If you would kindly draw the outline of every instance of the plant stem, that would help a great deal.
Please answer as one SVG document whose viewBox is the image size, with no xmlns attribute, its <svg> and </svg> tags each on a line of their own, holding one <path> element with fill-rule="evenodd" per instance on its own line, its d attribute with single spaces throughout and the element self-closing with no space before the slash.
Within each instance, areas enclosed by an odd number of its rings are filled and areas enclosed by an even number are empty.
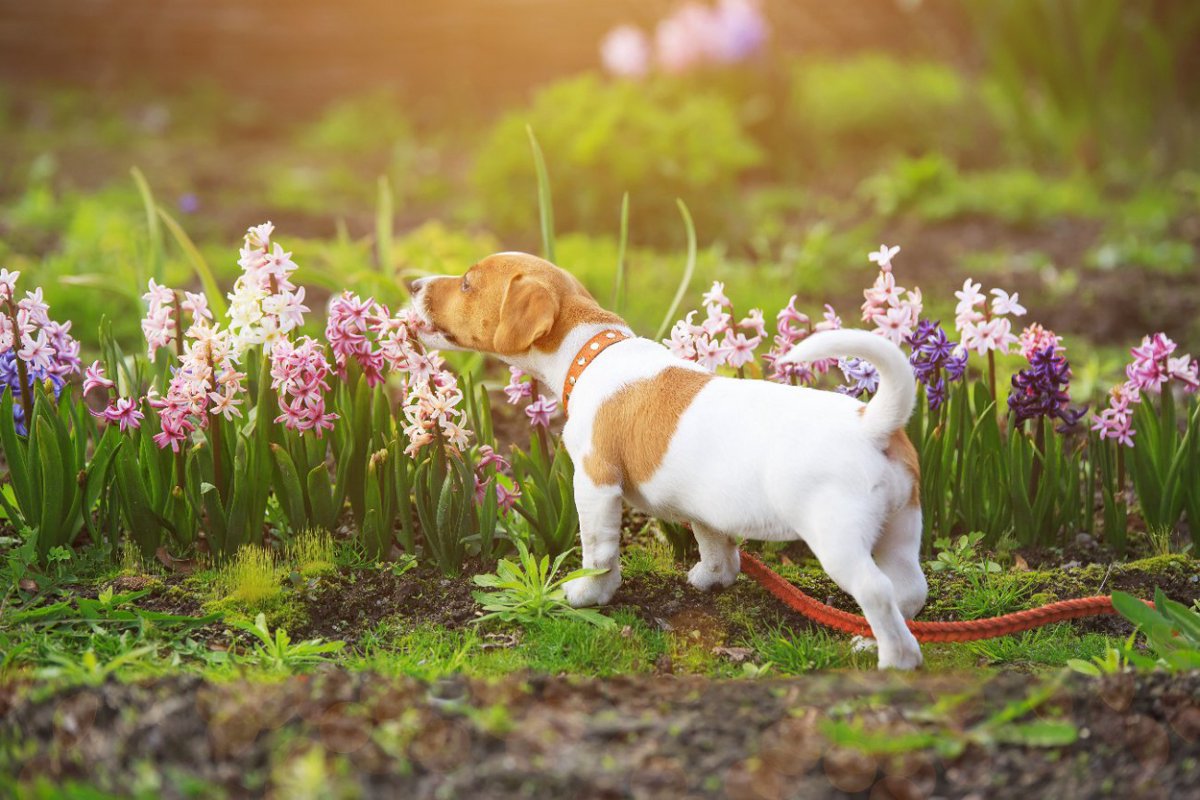
<svg viewBox="0 0 1200 800">
<path fill-rule="evenodd" d="M 20 383 L 21 399 L 27 433 L 31 431 L 33 419 L 33 390 L 25 361 L 19 357 L 19 352 L 22 348 L 22 337 L 15 306 L 10 298 L 7 302 L 7 308 L 13 331 L 14 342 L 13 349 L 18 354 L 16 361 L 18 372 L 18 379 Z"/>
<path fill-rule="evenodd" d="M 535 430 L 543 455 L 548 462 L 550 459 L 551 450 L 548 439 L 548 432 L 542 425 L 535 425 Z M 540 395 L 540 382 L 535 378 L 531 378 L 530 384 L 531 388 L 531 396 L 535 403 Z"/>
<path fill-rule="evenodd" d="M 1117 448 L 1117 479 L 1116 496 L 1119 502 L 1124 504 L 1125 500 L 1126 469 L 1125 465 L 1124 446 L 1118 443 Z"/>
<path fill-rule="evenodd" d="M 175 341 L 177 356 L 181 361 L 185 353 L 183 327 L 183 314 L 179 292 L 173 292 L 174 298 L 173 305 L 177 331 Z M 180 491 L 185 491 L 185 457 L 183 449 L 175 450 L 174 456 L 176 472 L 176 484 Z"/>
<path fill-rule="evenodd" d="M 219 414 L 210 414 L 209 421 L 210 442 L 212 449 L 214 482 L 222 496 L 222 501 L 227 503 L 227 499 L 223 477 L 221 425 L 221 418 Z M 206 346 L 206 358 L 212 370 L 212 347 L 210 341 Z M 214 369 L 211 381 L 211 391 L 216 393 L 218 388 Z"/>
<path fill-rule="evenodd" d="M 996 374 L 995 351 L 989 349 L 988 354 L 989 386 L 992 398 L 997 404 L 997 414 L 998 412 L 998 395 L 996 379 Z"/>
<path fill-rule="evenodd" d="M 183 314 L 180 297 L 178 292 L 173 292 L 174 299 L 173 303 L 176 328 L 177 330 L 175 340 L 177 357 L 183 358 L 185 352 L 183 326 Z"/>
<path fill-rule="evenodd" d="M 1034 458 L 1032 462 L 1028 490 L 1028 496 L 1030 507 L 1035 506 L 1035 501 L 1043 469 L 1043 461 L 1045 457 L 1046 436 L 1045 431 L 1045 417 L 1039 416 L 1036 423 L 1034 444 L 1035 448 Z M 1040 539 L 1040 530 L 1034 534 Z"/>
</svg>

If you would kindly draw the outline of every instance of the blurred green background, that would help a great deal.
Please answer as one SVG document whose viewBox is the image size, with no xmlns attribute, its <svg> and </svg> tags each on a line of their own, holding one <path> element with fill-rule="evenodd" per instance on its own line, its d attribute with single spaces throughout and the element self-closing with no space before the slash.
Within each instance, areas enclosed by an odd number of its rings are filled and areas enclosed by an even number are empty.
<svg viewBox="0 0 1200 800">
<path fill-rule="evenodd" d="M 688 307 L 712 279 L 724 280 L 739 309 L 762 306 L 770 317 L 795 292 L 811 314 L 827 301 L 850 323 L 875 270 L 864 257 L 881 242 L 900 245 L 898 283 L 923 287 L 929 316 L 948 317 L 965 276 L 1020 292 L 1030 316 L 1067 337 L 1074 364 L 1087 359 L 1089 375 L 1115 371 L 1122 351 L 1149 331 L 1164 330 L 1186 349 L 1200 349 L 1200 145 L 1200 2 L 1136 0 L 896 0 L 669 3 L 506 0 L 410 3 L 139 0 L 2 2 L 0 62 L 0 266 L 22 270 L 24 288 L 42 285 L 57 317 L 70 319 L 87 348 L 104 314 L 129 345 L 139 341 L 140 292 L 153 268 L 153 236 L 166 241 L 168 282 L 195 285 L 192 256 L 160 219 L 152 228 L 132 168 L 226 285 L 236 273 L 236 247 L 246 226 L 272 219 L 317 301 L 343 286 L 401 305 L 400 278 L 414 272 L 459 272 L 494 249 L 540 250 L 536 185 L 527 127 L 539 137 L 552 182 L 560 264 L 581 276 L 603 302 L 612 297 L 622 196 L 630 195 L 628 318 L 641 333 L 653 334 L 673 293 L 684 259 L 684 232 L 674 200 L 682 197 L 696 219 L 701 247 Z M 689 24 L 715 11 L 758 15 L 723 18 L 734 50 L 704 49 Z"/>
</svg>

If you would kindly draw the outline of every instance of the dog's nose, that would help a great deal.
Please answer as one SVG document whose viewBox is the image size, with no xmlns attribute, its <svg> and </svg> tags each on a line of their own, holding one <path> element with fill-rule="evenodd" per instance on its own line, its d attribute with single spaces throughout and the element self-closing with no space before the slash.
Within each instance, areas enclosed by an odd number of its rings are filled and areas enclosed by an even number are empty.
<svg viewBox="0 0 1200 800">
<path fill-rule="evenodd" d="M 426 276 L 421 278 L 418 278 L 408 281 L 405 285 L 410 296 L 415 296 L 429 279 Z"/>
</svg>

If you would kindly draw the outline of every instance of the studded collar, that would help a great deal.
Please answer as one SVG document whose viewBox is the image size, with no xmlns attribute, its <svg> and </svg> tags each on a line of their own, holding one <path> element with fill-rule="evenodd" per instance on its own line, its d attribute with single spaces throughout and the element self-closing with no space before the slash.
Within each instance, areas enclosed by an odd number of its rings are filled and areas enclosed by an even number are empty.
<svg viewBox="0 0 1200 800">
<path fill-rule="evenodd" d="M 564 381 L 562 396 L 562 409 L 565 417 L 568 413 L 568 405 L 571 394 L 578 379 L 597 356 L 607 348 L 621 341 L 631 338 L 629 334 L 614 330 L 603 330 L 595 335 L 584 344 L 575 355 Z"/>
</svg>

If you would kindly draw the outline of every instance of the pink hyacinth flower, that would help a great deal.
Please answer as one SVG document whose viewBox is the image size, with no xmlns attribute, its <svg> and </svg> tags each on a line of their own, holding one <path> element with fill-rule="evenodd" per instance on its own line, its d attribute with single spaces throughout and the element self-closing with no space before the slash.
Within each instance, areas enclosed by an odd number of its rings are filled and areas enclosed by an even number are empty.
<svg viewBox="0 0 1200 800">
<path fill-rule="evenodd" d="M 496 481 L 495 488 L 498 507 L 506 513 L 510 511 L 522 495 L 520 487 L 515 481 L 513 484 L 513 489 L 508 489 L 502 482 Z"/>
<path fill-rule="evenodd" d="M 136 402 L 129 398 L 119 398 L 102 412 L 104 417 L 109 423 L 118 423 L 120 431 L 124 432 L 129 429 L 138 429 L 145 415 L 140 411 Z"/>
<path fill-rule="evenodd" d="M 85 395 L 97 388 L 110 389 L 114 387 L 115 383 L 111 380 L 106 378 L 104 368 L 100 361 L 96 360 L 85 371 L 83 383 L 83 392 Z"/>
<path fill-rule="evenodd" d="M 878 265 L 881 271 L 885 273 L 890 273 L 892 269 L 891 261 L 900 251 L 900 246 L 891 246 L 881 245 L 878 251 L 870 253 L 868 256 L 869 261 Z"/>
<path fill-rule="evenodd" d="M 557 400 L 539 394 L 538 398 L 525 409 L 525 413 L 529 418 L 531 426 L 547 428 L 549 427 L 551 417 L 557 409 L 558 405 Z"/>
</svg>

